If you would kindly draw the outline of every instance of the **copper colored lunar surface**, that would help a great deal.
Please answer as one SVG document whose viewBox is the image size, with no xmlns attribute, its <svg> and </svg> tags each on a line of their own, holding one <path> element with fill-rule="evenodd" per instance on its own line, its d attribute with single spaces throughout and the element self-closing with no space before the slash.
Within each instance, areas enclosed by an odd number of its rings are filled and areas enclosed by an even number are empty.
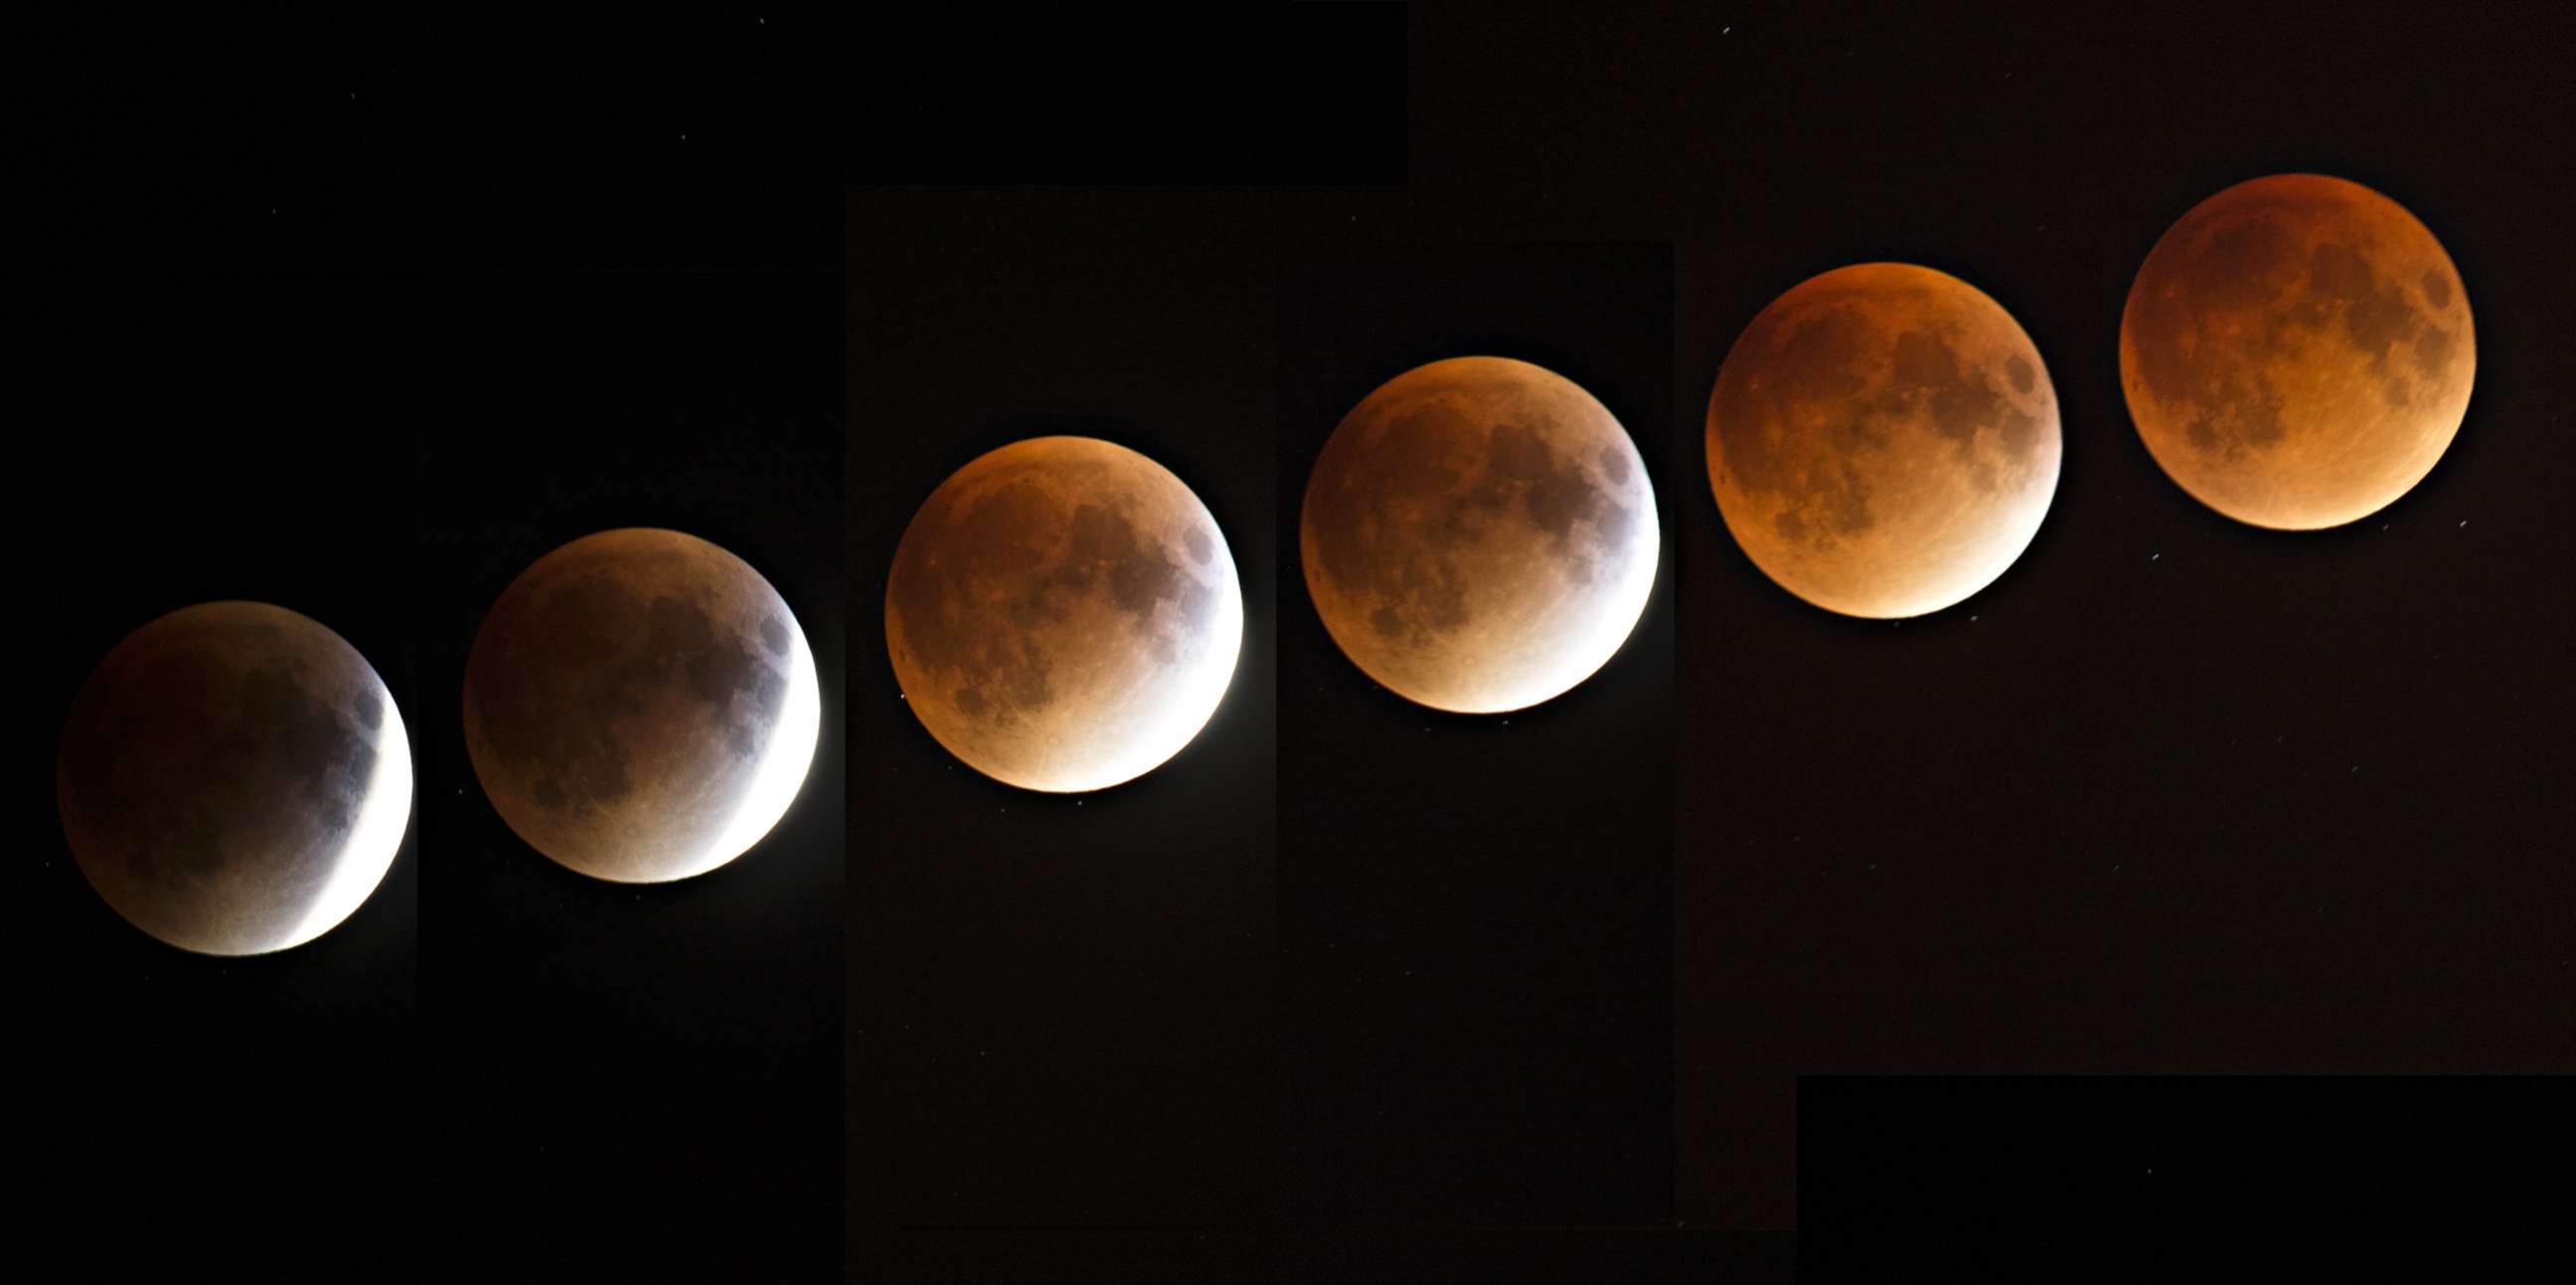
<svg viewBox="0 0 2576 1285">
<path fill-rule="evenodd" d="M 1747 556 L 1777 584 L 1814 605 L 1854 617 L 1902 619 L 1949 607 L 1993 583 L 2027 548 L 2048 510 L 2059 476 L 2062 442 L 2057 398 L 2041 355 L 2013 318 L 1984 293 L 1948 274 L 1909 264 L 1867 263 L 1831 270 L 1795 286 L 1757 314 L 1725 357 L 1706 412 L 1705 445 L 1710 482 L 1725 524 Z"/>
<path fill-rule="evenodd" d="M 2403 207 L 2362 185 L 2311 173 L 2257 178 L 2225 189 L 2191 209 L 2158 241 L 2137 274 L 2125 306 L 2120 347 L 2122 382 L 2132 419 L 2155 461 L 2185 491 L 2222 514 L 2262 528 L 2317 529 L 2354 521 L 2392 503 L 2430 472 L 2461 426 L 2473 382 L 2476 344 L 2461 277 L 2434 236 Z"/>
<path fill-rule="evenodd" d="M 1416 703 L 1453 712 L 1492 714 L 1554 699 L 1601 669 L 1633 631 L 1651 591 L 1661 547 L 1653 490 L 1634 444 L 1609 411 L 1586 390 L 1542 367 L 1501 357 L 1461 357 L 1418 366 L 1377 387 L 1341 420 L 1317 460 L 1304 493 L 1299 534 L 1305 580 L 1320 617 L 1341 650 L 1377 683 Z"/>
<path fill-rule="evenodd" d="M 407 831 L 412 801 L 411 754 L 393 697 L 370 665 L 336 633 L 299 614 L 267 604 L 229 601 L 190 606 L 152 621 L 113 648 L 81 686 L 62 734 L 57 767 L 58 806 L 69 845 L 84 876 L 118 914 L 158 939 L 197 953 L 232 956 L 267 953 L 307 942 L 345 920 L 381 882 Z"/>
<path fill-rule="evenodd" d="M 1227 543 L 1208 509 L 1177 476 L 1132 450 L 1093 437 L 1049 436 L 1012 443 L 970 461 L 931 493 L 905 530 L 889 574 L 886 597 L 886 645 L 906 702 L 935 740 L 968 766 L 1015 787 L 1058 793 L 1101 789 L 1144 775 L 1182 750 L 1209 720 L 1229 685 L 1242 646 L 1243 600 Z"/>
<path fill-rule="evenodd" d="M 799 623 L 775 589 L 751 566 L 715 544 L 671 530 L 629 528 L 588 535 L 547 553 L 511 582 L 486 615 L 468 658 L 464 695 L 465 740 L 476 775 L 501 819 L 532 848 L 572 870 L 617 883 L 653 883 L 692 877 L 732 861 L 767 833 L 794 799 L 810 765 L 819 730 L 820 702 L 815 665 Z"/>
</svg>

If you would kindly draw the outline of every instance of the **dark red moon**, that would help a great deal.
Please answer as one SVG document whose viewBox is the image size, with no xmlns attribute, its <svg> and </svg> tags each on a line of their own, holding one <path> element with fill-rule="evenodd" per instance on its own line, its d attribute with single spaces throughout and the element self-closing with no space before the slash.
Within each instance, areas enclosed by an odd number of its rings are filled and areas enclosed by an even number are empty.
<svg viewBox="0 0 2576 1285">
<path fill-rule="evenodd" d="M 1964 281 L 1928 268 L 1902 263 L 1864 263 L 1829 271 L 1802 282 L 1765 307 L 1743 331 L 1723 361 L 1707 410 L 1704 440 L 1710 484 L 1730 534 L 1759 569 L 1789 592 L 1828 611 L 1868 618 L 1907 618 L 1951 606 L 1991 584 L 2033 540 L 2056 492 L 2062 447 L 2058 405 L 2044 361 L 2026 333 L 1998 303 Z"/>
<path fill-rule="evenodd" d="M 2249 180 L 2216 193 L 2189 211 L 2157 242 L 2137 274 L 2124 309 L 2120 346 L 2122 384 L 2136 430 L 2159 466 L 2188 493 L 2222 514 L 2252 525 L 2287 530 L 2324 529 L 2357 520 L 2396 501 L 2431 471 L 2462 425 L 2475 374 L 2475 335 L 2463 281 L 2438 240 L 2403 206 L 2362 185 L 2321 174 L 2284 174 Z"/>
</svg>

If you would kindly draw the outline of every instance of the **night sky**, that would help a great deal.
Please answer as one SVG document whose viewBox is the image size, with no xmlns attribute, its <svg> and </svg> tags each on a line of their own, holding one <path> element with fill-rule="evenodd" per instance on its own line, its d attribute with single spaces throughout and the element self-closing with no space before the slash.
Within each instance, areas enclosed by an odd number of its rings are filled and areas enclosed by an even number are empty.
<svg viewBox="0 0 2576 1285">
<path fill-rule="evenodd" d="M 1782 1277 L 1808 1246 L 1855 1244 L 1869 1227 L 2079 1204 L 2148 1226 L 2244 1199 L 2388 1194 L 2312 1176 L 2486 1174 L 2529 1100 L 2452 1077 L 2316 1083 L 2303 1075 L 2564 1072 L 2576 1067 L 2576 874 L 2556 796 L 2567 774 L 2570 418 L 2560 389 L 2576 130 L 2563 6 L 2338 17 L 2251 5 L 1898 17 L 1772 4 L 1622 14 L 1286 6 L 1169 29 L 1085 16 L 891 35 L 728 9 L 593 30 L 417 20 L 404 58 L 312 58 L 213 96 L 45 116 L 132 132 L 133 147 L 87 146 L 24 293 L 46 468 L 22 470 L 42 620 L 26 756 L 47 763 L 74 690 L 114 641 L 168 609 L 223 596 L 276 601 L 341 633 L 384 675 L 412 731 L 419 806 L 385 885 L 338 930 L 274 959 L 186 958 L 122 924 L 82 881 L 38 788 L 15 878 L 40 1216 L 71 1244 L 226 1253 L 292 1207 L 427 1279 L 1222 1279 Z M 1655 595 L 1629 643 L 1588 683 L 1509 720 L 1436 714 L 1379 689 L 1337 651 L 1304 595 L 1295 518 L 1307 467 L 1352 403 L 1419 362 L 1478 352 L 1536 361 L 1600 397 L 1644 454 L 1666 536 Z M 820 668 L 826 719 L 812 775 L 777 831 L 733 866 L 670 888 L 588 882 L 526 849 L 479 796 L 455 701 L 480 614 L 527 562 L 579 534 L 621 524 L 687 529 L 747 559 L 796 609 Z M 1155 772 L 1088 797 L 1015 791 L 959 764 L 909 714 L 883 648 L 884 567 L 923 497 L 984 450 L 1055 431 L 1117 440 L 1179 475 L 1224 528 L 1246 595 L 1243 659 L 1207 729 Z M 2233 524 L 2167 481 L 2127 422 L 2115 346 L 2130 276 L 2167 225 L 2221 187 L 2283 170 L 2338 174 L 2395 198 L 2439 237 L 2465 282 L 2480 349 L 2467 421 L 2431 475 L 2382 514 L 2304 535 Z M 1761 307 L 1808 276 L 1865 259 L 1915 262 L 1964 278 L 2011 312 L 2044 357 L 2062 407 L 2065 469 L 2035 542 L 1991 587 L 1904 623 L 1830 616 L 1777 588 L 1729 539 L 1706 482 L 1701 416 L 1726 348 Z"/>
<path fill-rule="evenodd" d="M 1813 273 L 1863 258 L 1917 261 L 1969 280 L 2013 313 L 2043 353 L 2062 404 L 2065 462 L 2052 510 L 2018 563 L 1976 597 L 1916 622 L 1862 622 L 1815 611 L 1774 586 L 1736 550 L 1711 503 L 1685 507 L 1681 633 L 1704 663 L 1682 668 L 1676 794 L 1681 1010 L 1676 1028 L 1680 1215 L 1723 1226 L 1790 1219 L 1798 1073 L 2537 1071 L 2570 1066 L 2571 934 L 2576 934 L 2576 875 L 2548 792 L 2567 764 L 2564 628 L 2575 546 L 2552 498 L 2576 469 L 2563 399 L 2546 388 L 2566 283 L 2566 113 L 2532 112 L 2534 94 L 2564 91 L 2528 49 L 2537 36 L 2511 15 L 2359 30 L 2240 14 L 2221 22 L 1930 24 L 1897 32 L 1857 21 L 1748 22 L 1723 82 L 1686 78 L 1671 107 L 1701 141 L 1673 194 L 1680 260 L 1676 376 L 1699 406 L 1735 333 L 1772 297 Z M 2115 345 L 2128 283 L 2156 236 L 2201 198 L 2243 178 L 2295 169 L 2337 173 L 2410 208 L 2448 247 L 2476 312 L 2479 372 L 2464 427 L 2433 473 L 2389 509 L 2343 529 L 2300 534 L 2243 527 L 2205 508 L 2163 477 L 2125 417 Z M 1699 467 L 1696 431 L 1674 466 Z"/>
</svg>

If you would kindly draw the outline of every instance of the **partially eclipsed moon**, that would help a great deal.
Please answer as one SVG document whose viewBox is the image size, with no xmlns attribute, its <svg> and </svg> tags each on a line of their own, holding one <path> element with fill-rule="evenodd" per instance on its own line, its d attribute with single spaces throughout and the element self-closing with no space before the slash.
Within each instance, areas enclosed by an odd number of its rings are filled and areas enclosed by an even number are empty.
<svg viewBox="0 0 2576 1285">
<path fill-rule="evenodd" d="M 765 835 L 793 801 L 810 764 L 819 731 L 820 699 L 814 663 L 798 621 L 771 585 L 745 562 L 711 543 L 675 531 L 637 528 L 588 535 L 546 554 L 507 586 L 484 620 L 469 655 L 463 701 L 467 747 L 478 779 L 502 819 L 530 846 L 569 869 L 616 883 L 652 883 L 688 878 L 730 862 Z"/>
<path fill-rule="evenodd" d="M 2124 312 L 2119 351 L 2124 392 L 2140 436 L 2162 469 L 2190 494 L 2230 518 L 2276 529 L 2316 529 L 2348 523 L 2388 505 L 2425 477 L 2449 445 L 2463 420 L 2475 370 L 2474 331 L 2462 281 L 2441 245 L 2400 205 L 2361 185 L 2320 175 L 2290 173 L 2237 183 L 2195 206 L 2158 241 L 2135 278 Z"/>
<path fill-rule="evenodd" d="M 1137 452 L 1091 437 L 1052 436 L 1011 443 L 970 462 L 933 491 L 905 530 L 889 574 L 885 608 L 888 652 L 907 703 L 933 737 L 970 767 L 1014 786 L 1053 793 L 1096 790 L 1140 776 L 1178 753 L 1209 720 L 1229 684 L 1242 643 L 1243 601 L 1228 547 L 1211 513 L 1180 479 Z"/>
<path fill-rule="evenodd" d="M 1651 590 L 1661 542 L 1653 493 L 1636 447 L 1606 408 L 1579 386 L 1534 364 L 1496 357 L 1464 357 L 1417 366 L 1380 386 L 1344 417 L 1320 454 L 1304 494 L 1300 530 L 1305 579 L 1322 621 L 1345 654 L 1379 684 L 1416 703 L 1465 714 L 1512 711 L 1548 700 L 1584 681 L 1610 659 L 1633 630 Z"/>
<path fill-rule="evenodd" d="M 281 950 L 311 940 L 346 919 L 381 882 L 407 830 L 412 798 L 411 760 L 403 724 L 389 691 L 366 661 L 335 633 L 302 615 L 266 604 L 230 601 L 191 606 L 155 619 L 111 649 L 79 690 L 62 734 L 57 769 L 58 805 L 68 841 L 83 875 L 119 915 L 158 939 L 201 954 L 240 956 Z"/>
<path fill-rule="evenodd" d="M 1711 396 L 1704 430 L 1709 477 L 1726 526 L 1755 565 L 1789 592 L 1827 610 L 1866 618 L 1904 618 L 1946 608 L 1986 587 L 2015 561 L 2032 540 L 2054 496 L 2062 448 L 2057 399 L 2041 356 L 2017 323 L 1988 296 L 1954 277 L 1912 264 L 1868 263 L 1832 270 L 1794 286 L 1755 317 L 1727 354 Z"/>
</svg>

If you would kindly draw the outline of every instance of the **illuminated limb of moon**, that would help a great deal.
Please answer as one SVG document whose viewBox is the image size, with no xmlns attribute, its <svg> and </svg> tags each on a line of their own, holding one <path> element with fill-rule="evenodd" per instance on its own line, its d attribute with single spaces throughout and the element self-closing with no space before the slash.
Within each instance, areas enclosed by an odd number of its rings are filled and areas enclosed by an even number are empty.
<svg viewBox="0 0 2576 1285">
<path fill-rule="evenodd" d="M 1180 479 L 1141 454 L 1099 439 L 1054 435 L 1010 444 L 971 461 L 932 492 L 905 531 L 887 580 L 886 625 L 889 656 L 907 703 L 936 741 L 972 768 L 1014 786 L 1048 792 L 1086 792 L 1118 784 L 1151 771 L 1183 749 L 1208 722 L 1230 683 L 1243 642 L 1243 599 L 1227 543 L 1209 511 Z"/>
<path fill-rule="evenodd" d="M 156 619 L 119 643 L 97 666 L 76 696 L 59 745 L 56 794 L 66 836 L 83 875 L 118 914 L 156 938 L 197 953 L 232 956 L 267 953 L 309 942 L 349 917 L 380 884 L 407 831 L 412 802 L 412 759 L 399 710 L 376 671 L 337 634 L 302 615 L 268 604 L 228 601 L 191 606 Z"/>
<path fill-rule="evenodd" d="M 1710 398 L 1704 436 L 1710 482 L 1726 526 L 1754 564 L 1789 592 L 1828 611 L 1868 618 L 1907 618 L 1950 606 L 1989 585 L 2022 554 L 2045 516 L 2057 484 L 2062 448 L 2058 406 L 2044 363 L 2026 334 L 2002 307 L 1967 283 L 1919 265 L 1870 263 L 1839 268 L 1802 282 L 1761 310 L 1729 350 Z"/>
<path fill-rule="evenodd" d="M 464 696 L 465 739 L 477 777 L 501 818 L 538 852 L 575 871 L 614 882 L 651 883 L 688 878 L 722 866 L 755 845 L 781 818 L 807 776 L 819 731 L 821 704 L 814 660 L 794 614 L 769 582 L 742 560 L 712 543 L 674 531 L 630 527 L 582 537 L 547 554 L 510 583 L 488 613 L 469 655 Z"/>
</svg>

